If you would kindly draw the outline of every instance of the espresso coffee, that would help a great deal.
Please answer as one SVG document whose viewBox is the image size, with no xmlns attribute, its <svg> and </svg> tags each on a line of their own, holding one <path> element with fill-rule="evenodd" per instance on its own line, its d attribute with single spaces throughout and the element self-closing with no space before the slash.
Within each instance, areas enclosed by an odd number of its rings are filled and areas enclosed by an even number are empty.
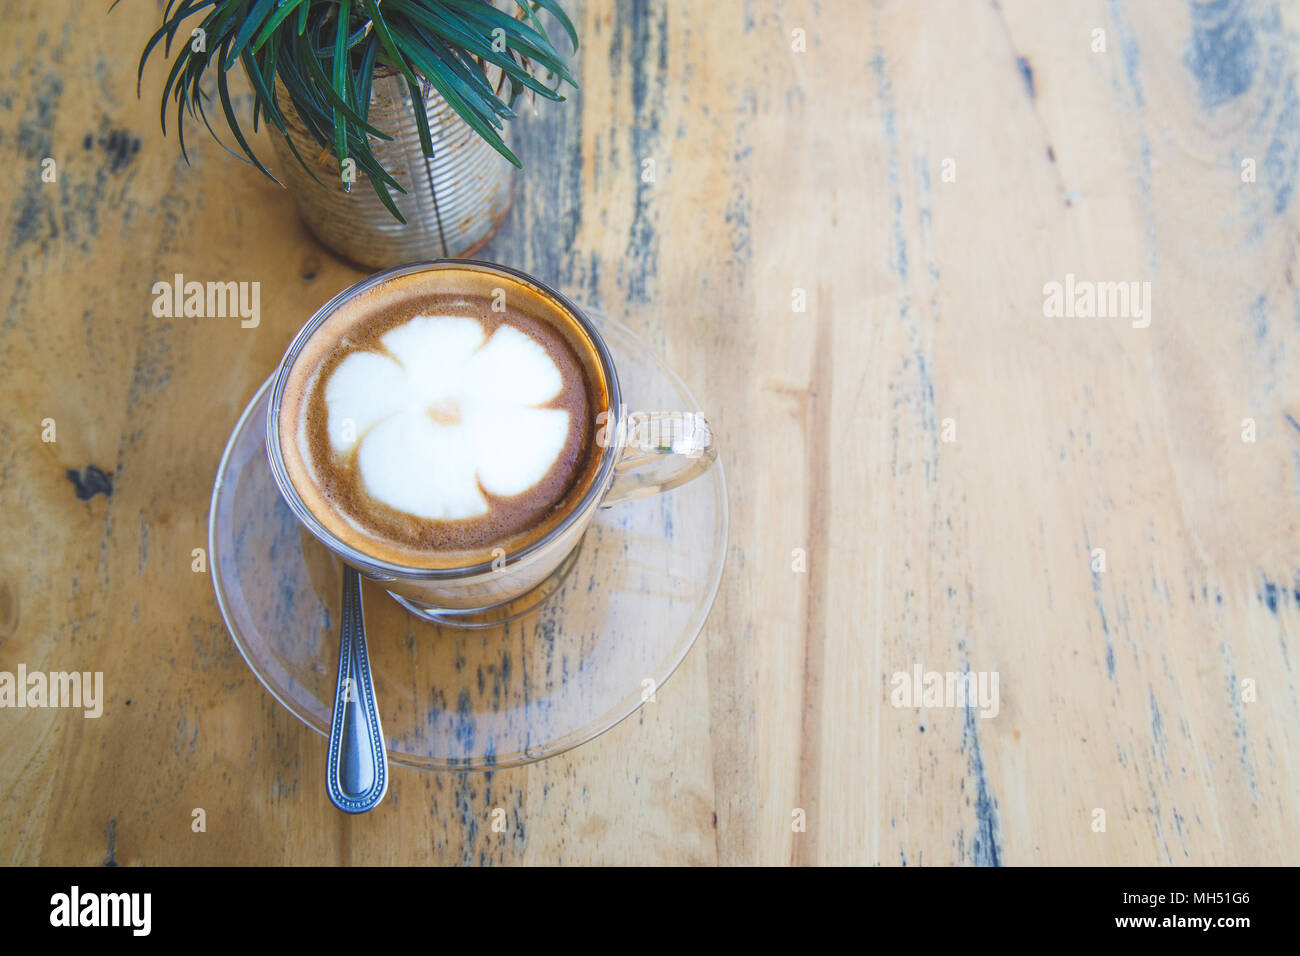
<svg viewBox="0 0 1300 956">
<path fill-rule="evenodd" d="M 517 551 L 551 531 L 585 496 L 598 470 L 601 450 L 596 439 L 598 415 L 608 411 L 609 388 L 595 347 L 568 308 L 542 290 L 503 275 L 462 267 L 445 266 L 394 278 L 345 301 L 311 333 L 288 369 L 278 419 L 280 448 L 288 478 L 306 508 L 339 540 L 371 558 L 412 568 L 459 568 Z"/>
</svg>

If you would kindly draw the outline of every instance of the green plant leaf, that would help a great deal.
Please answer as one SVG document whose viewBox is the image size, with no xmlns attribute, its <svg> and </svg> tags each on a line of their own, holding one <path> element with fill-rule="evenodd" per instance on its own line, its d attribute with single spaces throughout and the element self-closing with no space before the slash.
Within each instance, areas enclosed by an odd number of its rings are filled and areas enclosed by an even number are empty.
<svg viewBox="0 0 1300 956">
<path fill-rule="evenodd" d="M 421 142 L 422 155 L 426 158 L 431 158 L 434 153 L 423 91 L 418 84 L 406 81 L 419 137 Z"/>
<path fill-rule="evenodd" d="M 512 112 L 499 100 L 481 72 L 476 69 L 467 68 L 441 41 L 424 33 L 418 26 L 413 26 L 418 38 L 446 68 L 444 76 L 465 100 L 476 105 L 476 111 L 496 124 L 495 116 L 513 116 Z"/>
<path fill-rule="evenodd" d="M 369 176 L 370 181 L 381 201 L 395 218 L 405 226 L 406 220 L 399 210 L 391 196 L 385 184 L 374 176 Z"/>
<path fill-rule="evenodd" d="M 334 107 L 340 109 L 346 117 L 367 133 L 390 141 L 392 136 L 375 128 L 364 121 L 334 89 L 316 57 L 312 55 L 305 37 L 301 36 L 297 38 L 298 47 L 298 61 L 306 65 L 308 72 L 317 88 Z"/>
<path fill-rule="evenodd" d="M 256 156 L 244 137 L 233 108 L 228 87 L 226 62 L 230 47 L 230 43 L 222 44 L 218 57 L 217 72 L 218 96 L 228 124 L 233 135 L 250 162 L 254 165 L 266 176 L 274 181 L 279 182 Z"/>
<path fill-rule="evenodd" d="M 284 20 L 294 12 L 306 0 L 281 0 L 281 4 L 264 24 L 261 30 L 253 43 L 252 49 L 254 53 L 258 52 Z"/>
<path fill-rule="evenodd" d="M 558 20 L 568 36 L 575 52 L 578 50 L 579 44 L 578 34 L 571 20 L 555 0 L 537 0 L 538 4 L 549 12 Z M 526 4 L 527 0 L 516 0 L 517 3 Z"/>
<path fill-rule="evenodd" d="M 357 107 L 361 117 L 368 122 L 371 102 L 372 87 L 376 60 L 380 46 L 378 38 L 372 33 L 357 72 L 358 85 L 357 94 Z"/>
<path fill-rule="evenodd" d="M 265 116 L 280 132 L 285 132 L 285 121 L 277 106 L 272 92 L 273 74 L 270 84 L 254 60 L 253 55 L 246 49 L 241 55 L 245 72 L 255 89 L 255 105 L 260 105 Z"/>
<path fill-rule="evenodd" d="M 518 44 L 528 46 L 557 61 L 562 61 L 562 57 L 544 34 L 489 4 L 470 0 L 438 0 L 443 6 L 458 10 L 466 17 L 492 27 L 500 27 L 507 37 L 514 38 Z"/>
<path fill-rule="evenodd" d="M 137 81 L 137 97 L 141 96 L 142 77 L 148 58 L 156 46 L 164 37 L 168 37 L 168 49 L 170 44 L 170 36 L 174 34 L 179 25 L 179 21 L 170 25 L 170 27 L 165 13 L 162 25 L 148 40 L 143 50 L 138 64 Z M 194 4 L 194 13 L 205 7 L 215 5 L 215 0 L 203 0 L 203 2 Z M 168 12 L 174 0 L 168 3 Z"/>
<path fill-rule="evenodd" d="M 188 61 L 188 54 L 178 56 L 169 73 L 164 84 L 161 100 L 161 120 L 162 132 L 166 135 L 166 117 L 168 106 L 169 93 L 181 73 L 185 68 Z"/>
<path fill-rule="evenodd" d="M 399 51 L 397 44 L 392 35 L 386 20 L 379 9 L 377 0 L 361 0 L 378 36 L 395 68 L 399 70 L 409 83 L 416 83 L 417 79 Z"/>
<path fill-rule="evenodd" d="M 462 49 L 467 53 L 485 60 L 501 68 L 514 81 L 520 82 L 552 100 L 564 100 L 562 96 L 535 79 L 530 72 L 518 64 L 509 54 L 494 50 L 491 40 L 484 36 L 465 29 L 449 18 L 436 12 L 435 8 L 423 9 L 404 9 L 404 13 L 412 20 L 440 36 L 451 50 Z M 489 93 L 495 94 L 489 87 Z"/>
<path fill-rule="evenodd" d="M 245 46 L 270 13 L 276 0 L 256 0 L 255 4 L 247 14 L 235 38 L 230 50 L 230 55 L 226 63 L 226 69 L 233 65 Z"/>
<path fill-rule="evenodd" d="M 347 103 L 348 97 L 347 44 L 349 33 L 350 0 L 340 0 L 333 63 L 333 89 L 343 103 Z M 347 156 L 347 125 L 343 113 L 336 107 L 334 114 L 335 147 L 340 168 L 340 173 Z M 350 192 L 350 183 L 344 180 L 344 190 Z M 364 122 L 358 113 L 357 120 Z"/>
<path fill-rule="evenodd" d="M 439 70 L 428 60 L 423 51 L 405 43 L 399 37 L 398 42 L 403 51 L 421 71 L 429 82 L 472 129 L 479 133 L 490 145 L 517 167 L 523 166 L 519 160 L 509 149 L 493 127 L 455 92 L 443 79 Z"/>
</svg>

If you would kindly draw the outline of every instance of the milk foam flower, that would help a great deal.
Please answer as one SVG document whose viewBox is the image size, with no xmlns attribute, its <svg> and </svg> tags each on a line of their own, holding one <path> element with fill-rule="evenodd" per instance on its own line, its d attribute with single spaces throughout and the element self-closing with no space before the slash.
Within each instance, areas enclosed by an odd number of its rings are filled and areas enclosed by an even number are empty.
<svg viewBox="0 0 1300 956">
<path fill-rule="evenodd" d="M 368 493 L 394 509 L 423 519 L 454 520 L 484 516 L 490 508 L 483 492 L 508 498 L 526 492 L 546 475 L 564 448 L 571 424 L 568 410 L 537 407 L 557 397 L 563 386 L 562 374 L 545 348 L 517 329 L 501 324 L 489 338 L 478 320 L 464 317 L 418 316 L 381 337 L 383 352 L 354 351 L 337 366 L 324 389 L 330 439 L 334 452 L 347 455 L 356 446 L 361 479 Z"/>
</svg>

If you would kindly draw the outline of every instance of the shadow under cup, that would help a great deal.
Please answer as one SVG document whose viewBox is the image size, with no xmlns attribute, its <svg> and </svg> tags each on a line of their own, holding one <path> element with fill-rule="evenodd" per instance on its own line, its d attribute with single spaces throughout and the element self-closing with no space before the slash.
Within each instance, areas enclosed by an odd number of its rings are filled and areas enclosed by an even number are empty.
<svg viewBox="0 0 1300 956">
<path fill-rule="evenodd" d="M 706 470 L 717 456 L 711 432 L 704 418 L 686 413 L 628 414 L 623 404 L 616 370 L 608 349 L 593 325 L 573 303 L 528 275 L 496 264 L 471 260 L 439 260 L 400 267 L 371 276 L 335 295 L 313 315 L 293 339 L 276 373 L 269 401 L 266 442 L 270 469 L 280 493 L 299 522 L 342 560 L 381 585 L 405 608 L 427 621 L 466 627 L 490 627 L 528 614 L 559 588 L 598 509 L 680 485 Z M 589 467 L 585 490 L 575 489 L 565 502 L 567 511 L 544 520 L 554 523 L 545 533 L 508 553 L 497 547 L 489 559 L 462 567 L 413 567 L 396 564 L 361 551 L 339 538 L 312 511 L 295 488 L 281 448 L 280 413 L 291 368 L 319 327 L 342 307 L 383 284 L 412 274 L 442 271 L 472 273 L 527 292 L 570 316 L 597 363 L 607 407 L 597 418 L 593 439 L 601 450 L 597 461 Z"/>
</svg>

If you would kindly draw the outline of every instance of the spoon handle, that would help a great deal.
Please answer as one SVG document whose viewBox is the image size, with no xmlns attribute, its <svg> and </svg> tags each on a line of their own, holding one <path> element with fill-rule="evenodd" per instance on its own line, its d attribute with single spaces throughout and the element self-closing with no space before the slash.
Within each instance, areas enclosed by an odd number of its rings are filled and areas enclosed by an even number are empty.
<svg viewBox="0 0 1300 956">
<path fill-rule="evenodd" d="M 345 563 L 343 567 L 342 614 L 338 676 L 329 741 L 327 773 L 327 789 L 331 801 L 342 811 L 355 814 L 366 812 L 380 803 L 386 793 L 389 776 L 384 738 L 375 699 L 366 644 L 359 573 Z"/>
</svg>

